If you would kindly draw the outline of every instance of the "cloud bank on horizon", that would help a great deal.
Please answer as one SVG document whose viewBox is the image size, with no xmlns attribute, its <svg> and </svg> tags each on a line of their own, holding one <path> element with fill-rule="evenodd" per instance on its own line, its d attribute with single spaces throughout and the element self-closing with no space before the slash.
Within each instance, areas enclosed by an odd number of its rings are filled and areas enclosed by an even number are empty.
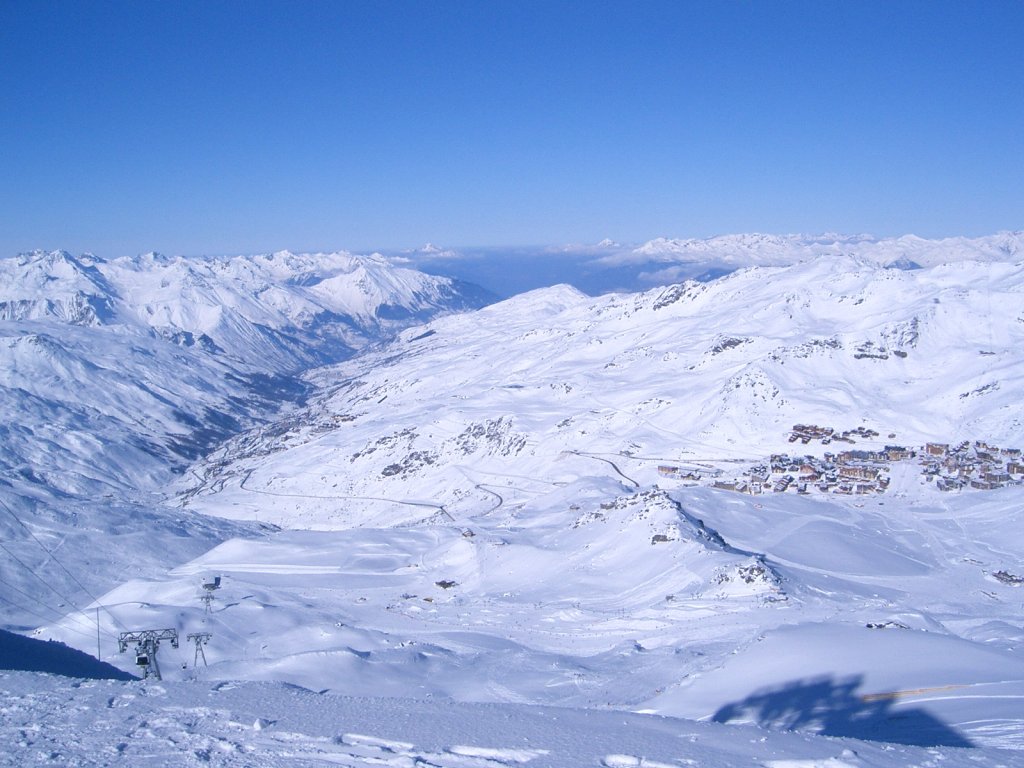
<svg viewBox="0 0 1024 768">
<path fill-rule="evenodd" d="M 595 244 L 509 248 L 444 248 L 430 243 L 420 248 L 389 254 L 391 260 L 429 272 L 477 284 L 502 297 L 564 282 L 592 296 L 612 292 L 634 292 L 690 280 L 707 281 L 749 266 L 783 267 L 819 258 L 854 257 L 875 264 L 903 270 L 959 261 L 1018 261 L 1024 256 L 1024 232 L 1002 232 L 977 238 L 955 237 L 930 240 L 912 235 L 880 239 L 867 234 L 775 235 L 759 233 L 725 235 L 702 239 L 657 238 L 641 244 L 623 244 L 607 239 Z"/>
</svg>

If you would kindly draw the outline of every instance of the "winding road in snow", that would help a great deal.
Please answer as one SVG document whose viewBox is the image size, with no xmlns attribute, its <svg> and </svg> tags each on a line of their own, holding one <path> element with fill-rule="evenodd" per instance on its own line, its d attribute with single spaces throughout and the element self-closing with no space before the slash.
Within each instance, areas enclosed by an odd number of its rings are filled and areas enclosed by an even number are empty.
<svg viewBox="0 0 1024 768">
<path fill-rule="evenodd" d="M 400 505 L 427 508 L 436 510 L 446 516 L 452 523 L 456 520 L 443 505 L 428 502 L 400 500 L 383 497 L 326 495 L 305 493 L 291 493 L 271 490 L 264 488 L 252 488 L 247 485 L 256 468 L 251 468 L 246 471 L 238 486 L 247 492 L 283 498 L 317 499 L 339 501 L 380 501 Z"/>
<path fill-rule="evenodd" d="M 571 450 L 567 450 L 566 453 L 573 454 L 585 458 L 589 458 L 609 464 L 617 474 L 638 489 L 642 486 L 640 483 L 627 475 L 612 461 L 595 454 Z"/>
</svg>

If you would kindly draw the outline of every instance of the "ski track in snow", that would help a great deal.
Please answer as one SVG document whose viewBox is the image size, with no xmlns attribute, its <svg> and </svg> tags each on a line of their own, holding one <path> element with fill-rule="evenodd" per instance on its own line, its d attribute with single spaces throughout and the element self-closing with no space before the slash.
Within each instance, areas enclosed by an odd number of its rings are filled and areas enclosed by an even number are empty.
<svg viewBox="0 0 1024 768">
<path fill-rule="evenodd" d="M 479 705 L 393 699 L 349 699 L 269 683 L 116 683 L 109 681 L 77 681 L 57 676 L 0 673 L 0 739 L 4 744 L 0 765 L 151 766 L 330 766 L 413 768 L 595 768 L 652 768 L 762 766 L 766 768 L 1009 768 L 1022 763 L 1013 752 L 938 749 L 868 743 L 795 734 L 774 734 L 756 729 L 697 723 L 624 713 L 506 705 Z"/>
</svg>

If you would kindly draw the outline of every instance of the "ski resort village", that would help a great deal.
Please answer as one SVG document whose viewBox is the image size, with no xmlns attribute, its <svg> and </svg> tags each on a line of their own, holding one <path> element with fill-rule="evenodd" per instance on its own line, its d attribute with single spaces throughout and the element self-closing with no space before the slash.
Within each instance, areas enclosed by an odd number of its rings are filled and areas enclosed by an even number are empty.
<svg viewBox="0 0 1024 768">
<path fill-rule="evenodd" d="M 825 451 L 821 456 L 805 455 L 772 454 L 768 462 L 754 466 L 736 479 L 713 479 L 714 488 L 756 495 L 766 492 L 826 493 L 852 495 L 884 493 L 890 486 L 893 472 L 915 471 L 940 491 L 959 491 L 965 489 L 987 490 L 1024 484 L 1024 462 L 1019 448 L 1003 448 L 980 441 L 965 441 L 955 446 L 933 442 L 912 448 L 896 445 L 886 445 L 879 449 L 848 449 L 836 453 Z M 824 446 L 834 441 L 855 442 L 854 436 L 870 439 L 879 435 L 873 429 L 861 428 L 837 433 L 833 428 L 797 424 L 790 435 L 789 442 L 799 441 L 804 445 L 817 440 Z M 709 475 L 720 476 L 726 471 L 719 469 L 696 468 L 686 471 L 679 467 L 662 465 L 658 470 L 662 476 L 698 482 Z"/>
</svg>

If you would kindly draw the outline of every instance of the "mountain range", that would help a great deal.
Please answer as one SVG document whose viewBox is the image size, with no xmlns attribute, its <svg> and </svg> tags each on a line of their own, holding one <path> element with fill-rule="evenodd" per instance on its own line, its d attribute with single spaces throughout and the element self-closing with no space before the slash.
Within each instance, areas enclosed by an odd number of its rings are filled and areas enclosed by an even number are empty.
<svg viewBox="0 0 1024 768">
<path fill-rule="evenodd" d="M 882 238 L 864 234 L 776 235 L 759 233 L 723 235 L 706 238 L 656 238 L 643 243 L 619 243 L 607 238 L 595 244 L 493 248 L 445 248 L 430 244 L 418 249 L 387 254 L 392 258 L 432 273 L 455 276 L 486 287 L 503 298 L 554 284 L 566 283 L 591 296 L 612 292 L 636 292 L 693 279 L 705 282 L 738 269 L 754 266 L 788 266 L 807 261 L 851 256 L 882 266 L 910 268 L 963 261 L 1019 261 L 1024 249 L 1024 233 L 1017 231 L 972 238 L 962 237 L 928 239 L 910 235 Z"/>
<path fill-rule="evenodd" d="M 160 649 L 167 681 L 269 681 L 342 696 L 388 697 L 395 722 L 433 702 L 562 708 L 568 723 L 609 710 L 707 721 L 715 745 L 789 729 L 841 738 L 756 755 L 763 765 L 846 766 L 940 759 L 1012 764 L 1024 747 L 1016 704 L 1024 693 L 1019 606 L 1024 533 L 1020 504 L 1024 371 L 1024 269 L 1018 232 L 972 240 L 743 236 L 578 249 L 554 271 L 583 263 L 638 283 L 692 277 L 640 291 L 604 293 L 556 283 L 498 301 L 482 288 L 408 269 L 423 258 L 455 265 L 476 258 L 435 248 L 404 255 L 293 254 L 197 260 L 150 255 L 109 261 L 55 251 L 0 261 L 5 479 L 0 484 L 5 626 L 92 652 L 123 669 L 136 668 L 116 639 L 129 629 L 165 627 L 181 635 L 182 647 Z M 433 762 L 577 764 L 545 752 L 514 752 L 430 753 Z M 605 766 L 678 764 L 698 753 L 657 742 L 661 762 L 643 762 L 639 746 L 602 758 Z M 338 739 L 330 747 L 356 766 L 371 742 Z M 366 760 L 413 759 L 413 748 L 389 741 Z M 202 663 L 183 638 L 209 632 Z M 870 740 L 906 749 L 880 757 Z"/>
<path fill-rule="evenodd" d="M 299 502 L 250 493 L 271 483 L 282 494 L 288 487 L 328 494 L 407 499 L 470 509 L 488 505 L 491 495 L 472 479 L 490 473 L 577 478 L 585 469 L 564 469 L 584 455 L 615 457 L 631 465 L 629 455 L 655 457 L 663 464 L 764 459 L 785 447 L 792 424 L 805 423 L 874 430 L 883 442 L 922 445 L 930 441 L 986 440 L 1002 446 L 1019 442 L 1023 418 L 1024 269 L 1019 264 L 962 262 L 909 271 L 851 257 L 800 262 L 788 267 L 752 267 L 708 283 L 690 282 L 640 293 L 588 297 L 565 285 L 534 291 L 472 313 L 449 316 L 399 334 L 396 340 L 312 375 L 319 392 L 288 428 L 240 435 L 195 468 L 243 517 L 259 509 L 265 520 L 284 521 Z M 656 460 L 637 470 L 653 483 Z M 210 509 L 226 506 L 213 496 Z"/>
<path fill-rule="evenodd" d="M 130 527 L 133 538 L 153 541 L 119 551 L 110 562 L 92 558 L 84 579 L 94 587 L 109 587 L 114 573 L 166 555 L 165 543 L 196 555 L 192 537 L 160 503 L 167 485 L 191 462 L 223 440 L 298 404 L 310 389 L 301 376 L 311 366 L 340 360 L 406 326 L 439 314 L 479 307 L 490 299 L 481 289 L 389 265 L 384 259 L 346 254 L 275 254 L 225 259 L 183 259 L 154 254 L 111 260 L 59 251 L 29 253 L 0 261 L 0 433 L 2 437 L 0 501 L 28 516 L 54 547 L 74 543 L 91 552 L 90 542 Z M 0 524 L 14 551 L 33 563 L 49 560 L 9 515 Z M 24 567 L 7 560 L 1 571 L 13 588 L 31 592 L 40 586 Z M 48 576 L 59 589 L 76 588 L 60 570 Z M 7 621 L 19 625 L 34 620 L 15 610 Z M 189 523 L 199 532 L 210 530 L 208 522 Z M 214 541 L 197 534 L 201 547 Z"/>
</svg>

